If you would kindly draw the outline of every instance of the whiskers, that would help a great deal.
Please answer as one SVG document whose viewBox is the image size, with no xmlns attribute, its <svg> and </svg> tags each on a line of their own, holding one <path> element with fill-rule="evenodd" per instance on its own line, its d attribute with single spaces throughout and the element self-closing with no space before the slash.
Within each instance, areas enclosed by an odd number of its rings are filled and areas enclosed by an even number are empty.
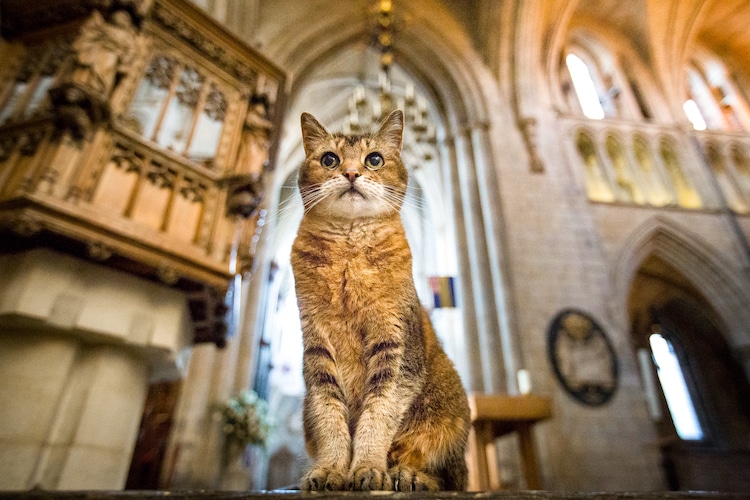
<svg viewBox="0 0 750 500">
<path fill-rule="evenodd" d="M 401 187 L 384 184 L 366 178 L 361 182 L 362 190 L 366 196 L 370 198 L 371 202 L 375 204 L 380 204 L 382 212 L 391 214 L 396 213 L 403 213 L 407 212 L 423 220 L 424 200 L 419 194 L 420 188 L 410 186 L 406 191 Z"/>
<path fill-rule="evenodd" d="M 353 187 L 360 195 L 351 193 L 352 185 L 344 176 L 330 178 L 323 182 L 303 186 L 298 189 L 286 185 L 284 189 L 294 189 L 295 192 L 280 196 L 276 218 L 280 226 L 298 222 L 300 218 L 315 210 L 324 216 L 354 218 L 402 214 L 407 214 L 410 219 L 424 220 L 424 199 L 420 194 L 419 187 L 410 186 L 407 190 L 402 186 L 384 184 L 365 175 L 357 179 Z"/>
<path fill-rule="evenodd" d="M 304 212 L 303 205 L 297 186 L 287 185 L 283 185 L 279 194 L 279 200 L 275 207 L 270 207 L 266 226 L 269 232 L 267 237 L 272 241 L 276 242 L 278 237 L 285 238 L 296 233 L 297 226 Z"/>
<path fill-rule="evenodd" d="M 423 224 L 426 218 L 426 211 L 428 210 L 427 203 L 423 195 L 423 189 L 418 183 L 410 182 L 407 190 L 403 197 L 401 208 L 402 219 L 407 213 L 411 217 L 417 219 L 421 225 Z"/>
<path fill-rule="evenodd" d="M 394 187 L 386 185 L 382 185 L 382 189 L 380 189 L 378 198 L 381 202 L 389 207 L 389 212 L 398 212 L 401 210 L 405 197 L 405 193 Z"/>
<path fill-rule="evenodd" d="M 299 188 L 305 214 L 309 213 L 315 206 L 325 199 L 331 194 L 331 190 L 326 187 L 325 183 L 320 183 L 316 184 L 313 184 Z"/>
</svg>

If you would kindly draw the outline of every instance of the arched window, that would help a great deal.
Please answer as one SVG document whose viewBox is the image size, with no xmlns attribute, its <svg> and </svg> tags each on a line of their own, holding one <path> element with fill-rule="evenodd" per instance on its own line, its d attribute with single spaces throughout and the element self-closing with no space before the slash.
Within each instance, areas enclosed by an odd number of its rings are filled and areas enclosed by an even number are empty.
<svg viewBox="0 0 750 500">
<path fill-rule="evenodd" d="M 701 74 L 695 67 L 691 67 L 688 71 L 689 98 L 686 102 L 683 107 L 688 117 L 696 130 L 711 129 L 722 129 L 726 127 L 721 111 L 717 103 L 714 99 L 710 88 L 706 81 Z"/>
<path fill-rule="evenodd" d="M 611 135 L 607 138 L 606 145 L 608 154 L 615 176 L 615 181 L 616 197 L 619 201 L 642 204 L 645 200 L 632 167 L 628 161 L 620 141 Z"/>
<path fill-rule="evenodd" d="M 731 79 L 725 66 L 718 58 L 711 56 L 705 56 L 691 65 L 687 70 L 688 98 L 683 107 L 695 130 L 711 129 L 716 130 L 745 131 L 750 130 L 750 110 L 741 93 L 737 91 L 737 85 Z"/>
<path fill-rule="evenodd" d="M 140 84 L 130 111 L 130 123 L 139 133 L 163 147 L 172 150 L 208 167 L 213 165 L 212 161 L 216 154 L 222 130 L 227 105 L 224 95 L 216 86 L 193 68 L 166 56 L 158 56 L 152 59 Z"/>
<path fill-rule="evenodd" d="M 707 148 L 707 155 L 708 161 L 714 176 L 722 192 L 728 206 L 736 212 L 743 213 L 748 213 L 748 207 L 741 194 L 731 174 L 728 169 L 723 155 L 717 146 L 713 144 L 709 144 Z"/>
<path fill-rule="evenodd" d="M 614 118 L 640 120 L 650 120 L 653 116 L 653 112 L 639 79 L 646 72 L 638 72 L 638 59 L 631 47 L 620 45 L 614 45 L 599 39 L 596 35 L 585 30 L 576 30 L 570 36 L 570 40 L 562 55 L 560 67 L 560 76 L 561 88 L 569 109 L 592 119 Z"/>
<path fill-rule="evenodd" d="M 679 437 L 684 440 L 703 440 L 704 433 L 698 418 L 693 401 L 684 376 L 682 368 L 673 343 L 662 335 L 660 328 L 654 326 L 656 331 L 649 336 L 649 343 L 654 363 L 656 367 L 658 378 L 676 431 Z"/>
<path fill-rule="evenodd" d="M 661 158 L 677 195 L 679 205 L 686 208 L 698 208 L 702 207 L 702 202 L 698 194 L 693 187 L 691 182 L 684 172 L 673 147 L 667 140 L 662 140 L 660 150 Z"/>
<path fill-rule="evenodd" d="M 585 178 L 587 195 L 592 201 L 610 202 L 614 201 L 614 196 L 602 164 L 597 153 L 594 143 L 590 137 L 583 132 L 579 132 L 576 143 L 577 149 L 585 168 Z"/>
<path fill-rule="evenodd" d="M 580 57 L 573 53 L 569 53 L 566 58 L 566 64 L 568 68 L 575 92 L 582 111 L 585 116 L 592 119 L 601 119 L 605 117 L 605 113 L 600 99 L 599 92 L 590 68 Z"/>
<path fill-rule="evenodd" d="M 647 201 L 650 205 L 659 206 L 674 204 L 675 202 L 673 195 L 668 191 L 665 185 L 664 179 L 659 169 L 656 165 L 651 151 L 645 140 L 640 137 L 636 137 L 633 142 L 633 150 L 641 173 L 645 183 L 645 189 Z"/>
</svg>

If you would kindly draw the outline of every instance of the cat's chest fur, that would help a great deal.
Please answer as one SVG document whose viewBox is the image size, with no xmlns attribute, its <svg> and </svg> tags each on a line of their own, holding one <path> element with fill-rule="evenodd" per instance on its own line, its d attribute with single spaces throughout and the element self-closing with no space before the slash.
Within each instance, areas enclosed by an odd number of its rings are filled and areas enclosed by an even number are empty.
<svg viewBox="0 0 750 500">
<path fill-rule="evenodd" d="M 373 320 L 382 321 L 385 315 L 393 322 L 399 322 L 399 303 L 406 297 L 416 300 L 411 273 L 411 255 L 400 223 L 354 224 L 339 227 L 328 224 L 323 226 L 311 222 L 303 221 L 292 249 L 292 265 L 294 269 L 299 306 L 302 314 L 315 318 L 315 322 L 336 326 L 326 330 L 327 340 L 343 380 L 350 403 L 357 399 L 358 389 L 364 385 L 367 337 L 372 334 Z"/>
<path fill-rule="evenodd" d="M 394 286 L 401 289 L 406 282 L 411 283 L 411 255 L 403 233 L 403 228 L 393 223 L 356 224 L 340 227 L 331 226 L 327 232 L 317 227 L 306 228 L 303 222 L 292 250 L 292 264 L 295 270 L 295 279 L 306 294 L 310 294 L 314 306 L 325 307 L 330 314 L 355 322 L 359 320 L 366 321 L 368 312 L 382 305 L 394 291 Z"/>
</svg>

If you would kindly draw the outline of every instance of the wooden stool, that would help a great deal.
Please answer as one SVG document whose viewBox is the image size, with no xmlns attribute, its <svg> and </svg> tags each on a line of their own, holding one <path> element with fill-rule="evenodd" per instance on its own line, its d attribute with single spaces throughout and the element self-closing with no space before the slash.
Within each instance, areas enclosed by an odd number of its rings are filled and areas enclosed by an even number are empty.
<svg viewBox="0 0 750 500">
<path fill-rule="evenodd" d="M 537 490 L 542 488 L 532 431 L 533 425 L 552 416 L 551 406 L 549 398 L 532 395 L 512 396 L 506 395 L 470 394 L 469 399 L 471 413 L 472 429 L 468 445 L 469 491 L 485 491 L 502 489 L 499 477 L 496 451 L 494 440 L 499 437 L 514 432 L 518 433 L 519 447 L 523 472 L 526 482 L 526 487 L 531 490 Z"/>
</svg>

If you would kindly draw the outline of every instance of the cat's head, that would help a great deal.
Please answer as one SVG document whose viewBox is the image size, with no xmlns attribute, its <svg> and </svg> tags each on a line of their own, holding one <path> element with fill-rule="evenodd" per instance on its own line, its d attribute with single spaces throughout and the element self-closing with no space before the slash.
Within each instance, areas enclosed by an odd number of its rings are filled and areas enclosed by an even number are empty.
<svg viewBox="0 0 750 500">
<path fill-rule="evenodd" d="M 400 156 L 404 118 L 402 110 L 395 110 L 385 119 L 376 133 L 365 135 L 354 135 L 332 134 L 311 115 L 305 112 L 301 116 L 302 137 L 306 157 L 300 169 L 298 182 L 306 213 L 340 219 L 354 219 L 379 217 L 390 214 L 398 214 L 406 191 L 408 175 Z"/>
</svg>

